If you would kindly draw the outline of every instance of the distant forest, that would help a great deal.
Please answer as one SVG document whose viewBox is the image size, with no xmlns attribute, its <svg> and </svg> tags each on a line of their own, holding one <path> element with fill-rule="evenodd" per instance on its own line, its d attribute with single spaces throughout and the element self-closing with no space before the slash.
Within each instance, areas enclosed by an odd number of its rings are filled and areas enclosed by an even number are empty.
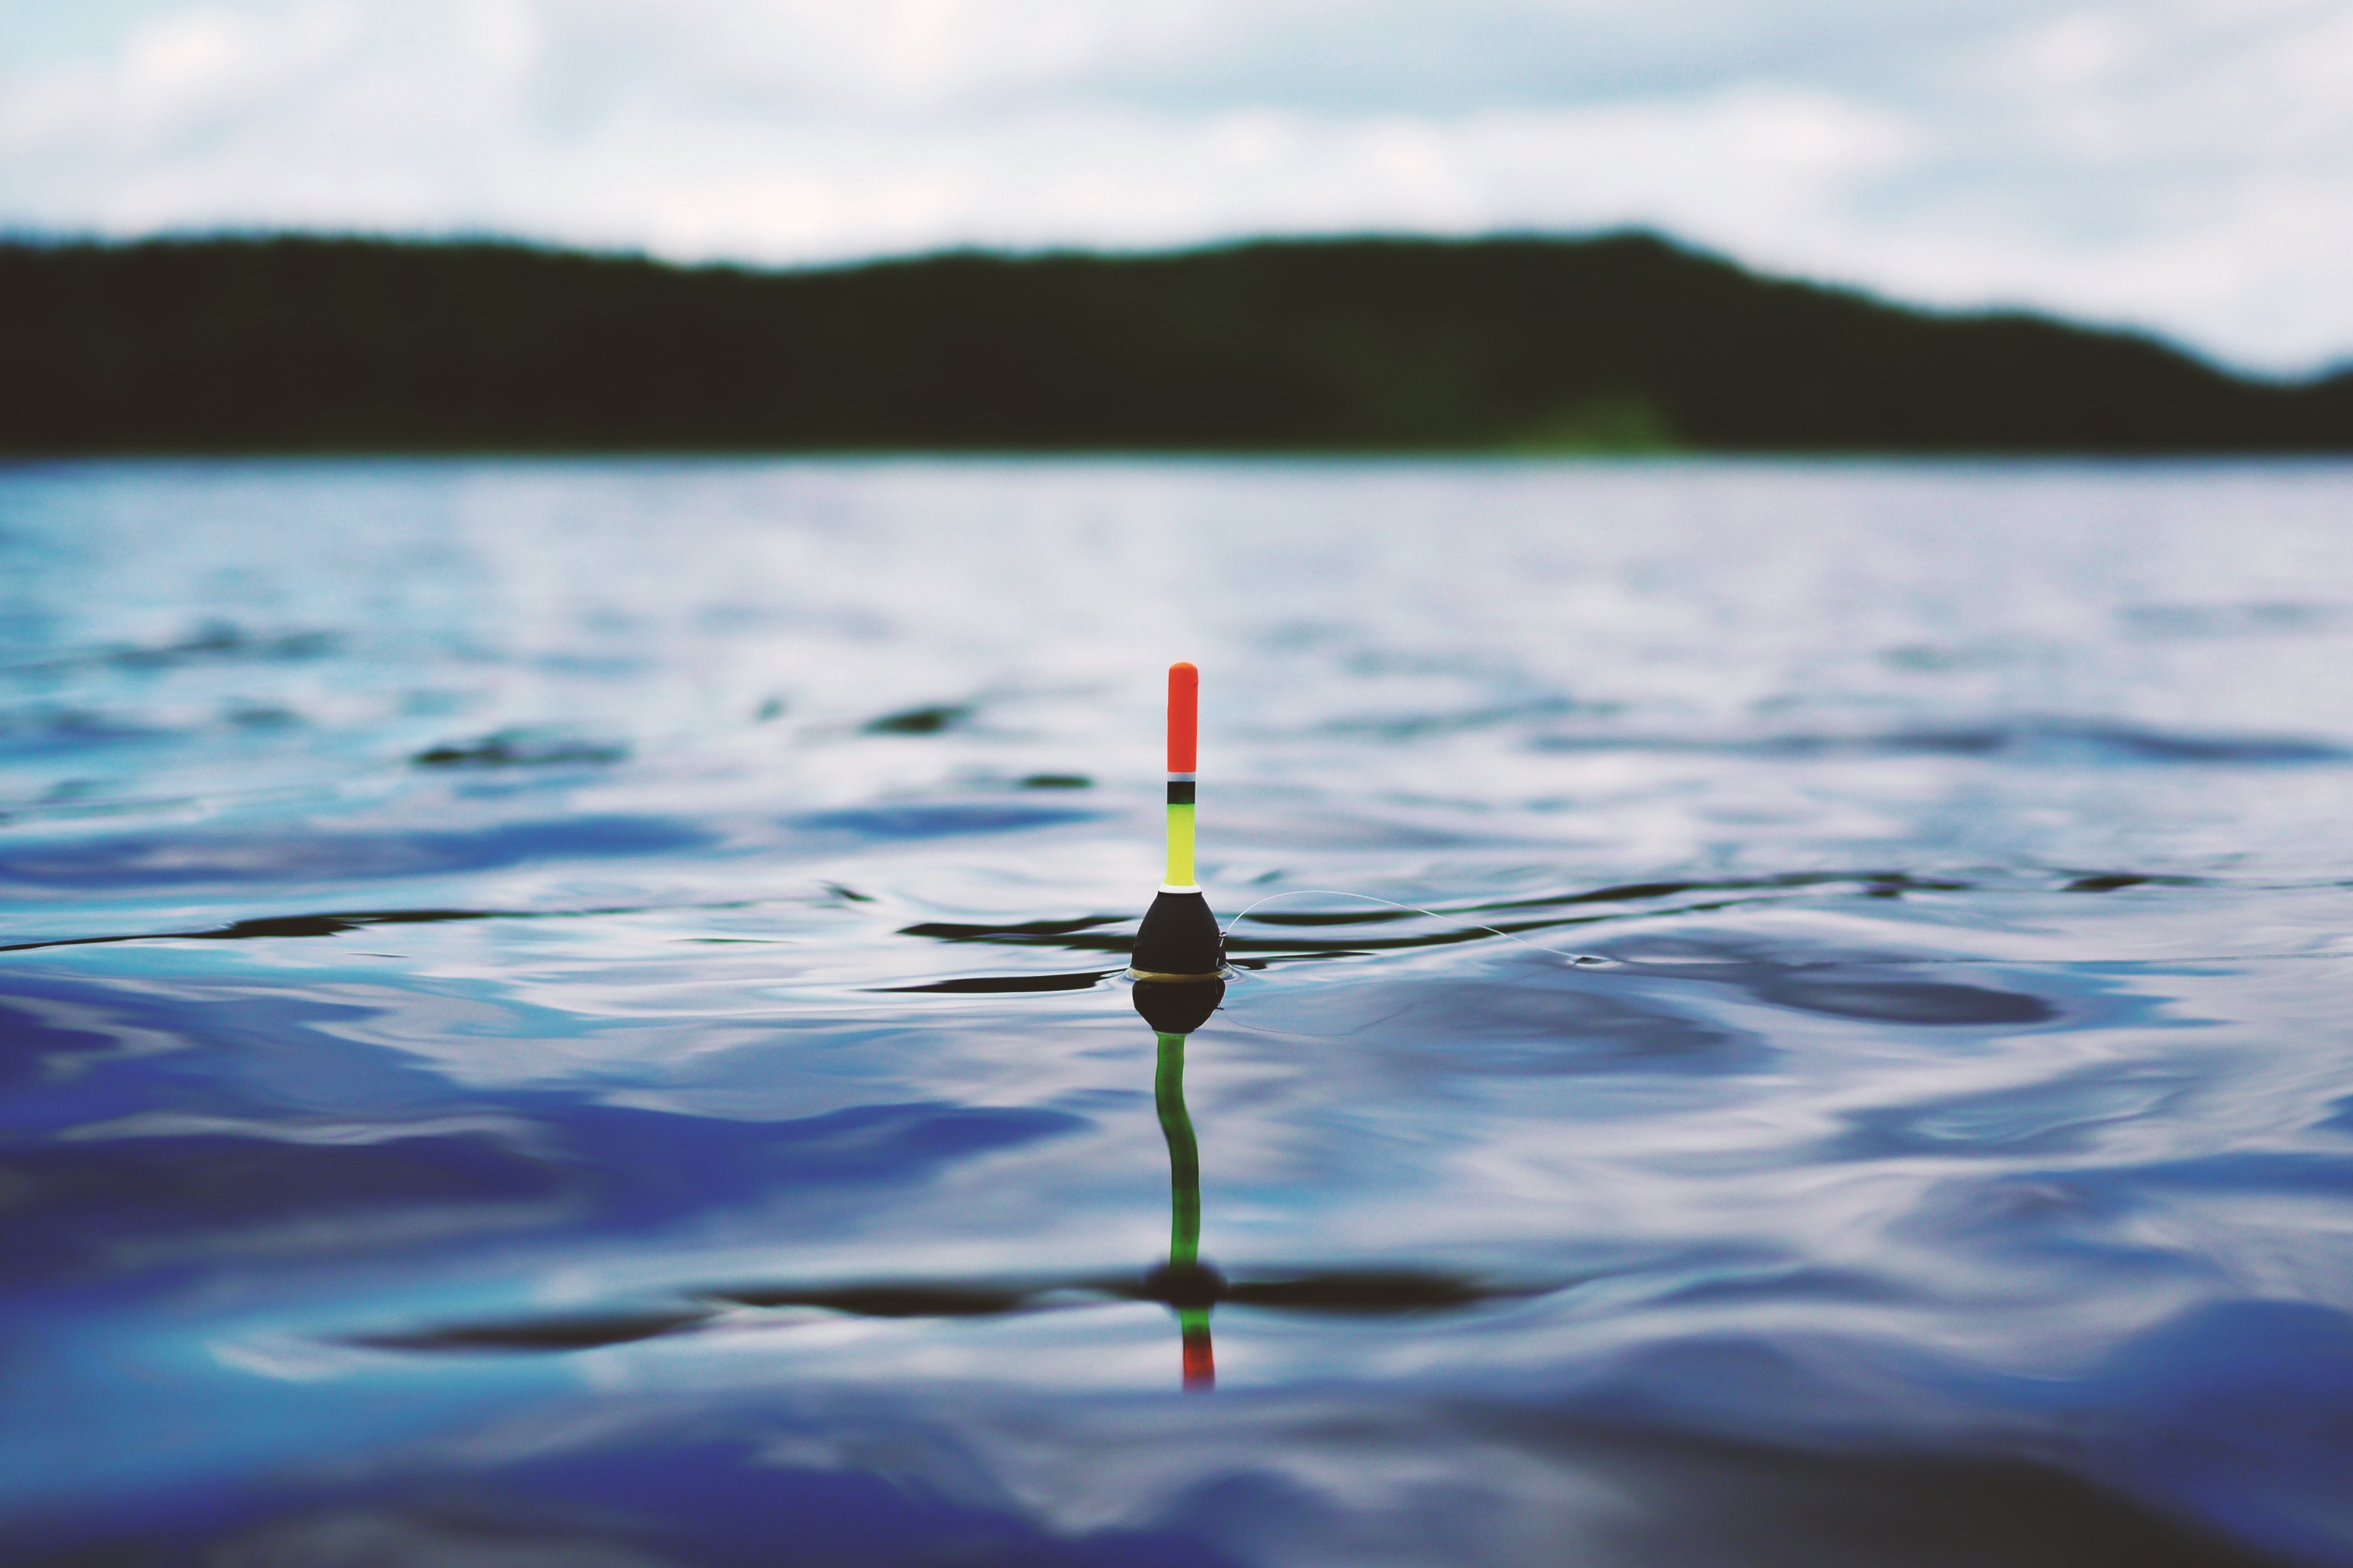
<svg viewBox="0 0 2353 1568">
<path fill-rule="evenodd" d="M 0 453 L 767 450 L 1651 451 L 2119 453 L 2353 450 L 2353 371 L 2295 385 L 2242 379 L 2149 338 L 2016 313 L 1931 313 L 1826 287 L 1768 279 L 1646 235 L 1588 238 L 1371 239 L 1262 242 L 1153 256 L 954 254 L 801 271 L 692 267 L 500 244 L 288 237 L 88 245 L 0 244 Z"/>
</svg>

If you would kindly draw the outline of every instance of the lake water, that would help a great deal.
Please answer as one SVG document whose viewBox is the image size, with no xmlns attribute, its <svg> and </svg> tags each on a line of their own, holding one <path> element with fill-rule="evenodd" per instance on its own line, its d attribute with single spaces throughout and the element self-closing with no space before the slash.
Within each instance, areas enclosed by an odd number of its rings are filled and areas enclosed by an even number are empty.
<svg viewBox="0 0 2353 1568">
<path fill-rule="evenodd" d="M 810 461 L 318 462 L 22 466 L 0 471 L 0 1511 L 7 1562 L 261 1568 L 650 1568 L 661 1564 L 2124 1564 L 2353 1562 L 2353 466 Z M 1230 1283 L 1211 1314 L 1216 1386 L 1184 1390 L 1177 1315 L 1142 1282 L 1169 1246 L 1170 1159 L 1154 1108 L 1155 1047 L 1118 974 L 1158 866 L 1162 669 L 1202 667 L 1201 874 L 1238 966 L 1223 1007 L 1187 1047 L 1207 1258 Z"/>
</svg>

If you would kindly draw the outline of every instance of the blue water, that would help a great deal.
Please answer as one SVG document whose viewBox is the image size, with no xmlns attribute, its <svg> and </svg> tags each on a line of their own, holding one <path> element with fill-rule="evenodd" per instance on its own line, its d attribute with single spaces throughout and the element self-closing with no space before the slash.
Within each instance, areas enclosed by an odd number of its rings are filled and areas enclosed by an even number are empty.
<svg viewBox="0 0 2353 1568">
<path fill-rule="evenodd" d="M 547 461 L 69 464 L 0 469 L 0 1557 L 33 1563 L 634 1568 L 776 1563 L 1720 1564 L 2353 1563 L 2353 466 Z M 1168 1247 L 1170 1165 L 1153 1103 L 1154 1044 L 1117 975 L 1158 865 L 1160 671 L 1176 657 L 1203 668 L 1203 882 L 1231 932 L 1236 979 L 1187 1058 L 1208 1258 L 1224 1273 L 1211 1393 L 1181 1391 L 1177 1317 L 1137 1284 Z"/>
</svg>

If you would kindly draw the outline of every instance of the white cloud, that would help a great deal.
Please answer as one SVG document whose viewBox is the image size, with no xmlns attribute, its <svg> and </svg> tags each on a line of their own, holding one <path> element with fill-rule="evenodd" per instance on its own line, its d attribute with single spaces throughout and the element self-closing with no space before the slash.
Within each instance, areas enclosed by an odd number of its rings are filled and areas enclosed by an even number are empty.
<svg viewBox="0 0 2353 1568">
<path fill-rule="evenodd" d="M 96 64 L 73 63 L 10 81 L 0 101 L 0 145 L 36 149 L 84 137 L 131 153 L 148 152 L 165 138 L 200 133 L 209 121 L 244 113 L 252 103 L 286 94 L 332 68 L 356 41 L 359 17 L 348 5 L 311 5 L 269 19 L 213 6 L 153 16 L 129 28 L 113 58 Z"/>
<path fill-rule="evenodd" d="M 29 0 L 0 0 L 0 223 L 120 234 L 231 226 L 499 232 L 698 258 L 818 260 L 959 244 L 1155 246 L 1263 232 L 1659 226 L 1758 263 L 1947 304 L 2021 303 L 2152 327 L 2249 364 L 2296 369 L 2353 348 L 2353 10 L 2336 0 L 2147 0 L 2059 11 L 2018 0 L 1930 5 L 1915 0 L 1693 0 L 1665 7 L 1626 0 L 1168 0 L 1150 7 L 1097 0 L 255 0 L 195 7 L 110 0 L 74 23 Z"/>
</svg>

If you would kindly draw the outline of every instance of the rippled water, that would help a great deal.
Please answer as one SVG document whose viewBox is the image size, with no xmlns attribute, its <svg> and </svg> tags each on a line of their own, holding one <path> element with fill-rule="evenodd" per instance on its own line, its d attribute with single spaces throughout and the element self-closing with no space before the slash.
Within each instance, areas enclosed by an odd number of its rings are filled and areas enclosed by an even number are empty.
<svg viewBox="0 0 2353 1568">
<path fill-rule="evenodd" d="M 0 472 L 1 1487 L 10 1561 L 229 1565 L 941 1563 L 2177 1563 L 2353 1561 L 2353 468 L 1015 462 L 328 463 L 27 467 Z M 1203 667 L 1202 879 L 1232 929 L 1237 979 L 1187 1057 L 1207 1257 L 1231 1282 L 1212 1313 L 1216 1391 L 1182 1393 L 1177 1318 L 1145 1279 L 1168 1246 L 1169 1158 L 1154 1110 L 1154 1042 L 1115 976 L 1157 867 L 1161 668 Z"/>
</svg>

